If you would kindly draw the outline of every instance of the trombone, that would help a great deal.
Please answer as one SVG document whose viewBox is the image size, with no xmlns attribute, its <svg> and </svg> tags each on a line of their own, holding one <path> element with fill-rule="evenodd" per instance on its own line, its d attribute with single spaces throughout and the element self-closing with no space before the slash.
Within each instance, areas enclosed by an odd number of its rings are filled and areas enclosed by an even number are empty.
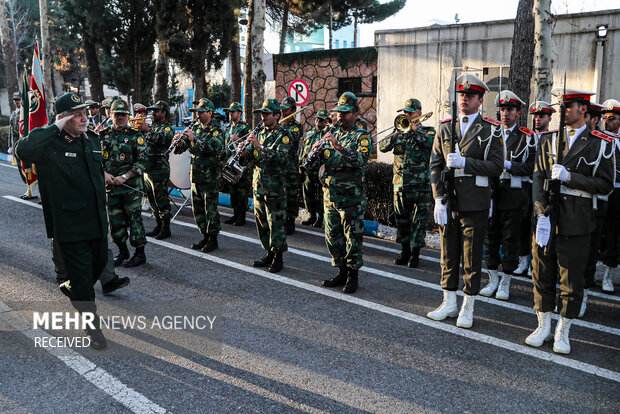
<svg viewBox="0 0 620 414">
<path fill-rule="evenodd" d="M 402 134 L 405 134 L 411 131 L 413 124 L 420 124 L 430 118 L 433 114 L 433 112 L 429 112 L 429 113 L 418 116 L 412 119 L 405 114 L 400 114 L 396 116 L 394 120 L 393 127 L 389 127 L 372 135 L 371 138 L 373 138 L 387 131 L 392 131 L 389 135 L 373 143 L 373 144 L 377 144 L 391 137 L 397 131 Z"/>
<path fill-rule="evenodd" d="M 145 117 L 137 117 L 129 118 L 128 123 L 129 127 L 133 129 L 138 130 L 141 125 L 146 122 L 147 125 L 152 125 L 153 121 L 153 115 L 149 115 Z"/>
</svg>

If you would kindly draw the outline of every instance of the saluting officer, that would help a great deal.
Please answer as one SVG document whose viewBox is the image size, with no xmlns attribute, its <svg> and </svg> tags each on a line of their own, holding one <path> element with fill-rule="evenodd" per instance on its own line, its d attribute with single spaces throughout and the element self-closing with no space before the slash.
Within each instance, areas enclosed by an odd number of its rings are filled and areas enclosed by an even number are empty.
<svg viewBox="0 0 620 414">
<path fill-rule="evenodd" d="M 288 136 L 291 141 L 288 156 L 288 161 L 286 167 L 286 183 L 287 187 L 286 192 L 286 215 L 287 215 L 285 227 L 287 236 L 295 233 L 295 220 L 299 212 L 297 199 L 299 186 L 299 175 L 298 152 L 301 139 L 303 135 L 303 129 L 300 123 L 294 117 L 290 117 L 280 126 L 287 131 Z M 294 113 L 296 109 L 296 100 L 288 95 L 283 101 L 281 105 L 282 115 L 283 118 Z"/>
<path fill-rule="evenodd" d="M 530 191 L 529 181 L 533 172 L 536 148 L 536 142 L 533 131 L 523 126 L 518 126 L 517 122 L 521 115 L 521 107 L 526 103 L 510 90 L 503 90 L 498 95 L 496 104 L 499 108 L 501 116 L 501 125 L 500 129 L 504 148 L 504 170 L 500 177 L 492 179 L 491 187 L 492 191 L 491 208 L 485 255 L 489 277 L 489 283 L 480 291 L 481 295 L 489 297 L 495 294 L 496 299 L 505 300 L 509 298 L 511 275 L 518 265 L 518 254 L 519 234 L 525 210 L 528 206 L 530 199 L 529 195 Z M 498 275 L 498 268 L 501 262 L 503 274 L 500 282 Z M 500 259 L 500 247 L 504 257 Z"/>
<path fill-rule="evenodd" d="M 168 191 L 168 184 L 170 176 L 170 166 L 168 156 L 163 155 L 171 144 L 174 134 L 174 129 L 168 119 L 169 115 L 169 106 L 165 101 L 160 100 L 146 109 L 152 111 L 153 122 L 150 127 L 146 121 L 140 124 L 139 131 L 145 134 L 147 145 L 148 166 L 144 177 L 145 189 L 156 223 L 155 227 L 146 234 L 159 240 L 165 239 L 171 236 L 170 227 L 170 220 L 172 216 Z"/>
<path fill-rule="evenodd" d="M 245 225 L 246 221 L 246 213 L 248 210 L 248 199 L 251 185 L 250 181 L 251 173 L 247 168 L 236 183 L 228 183 L 230 194 L 231 207 L 234 213 L 232 217 L 224 221 L 225 224 L 231 224 L 235 226 Z M 237 102 L 232 102 L 229 108 L 224 108 L 224 111 L 229 113 L 230 119 L 230 123 L 225 131 L 226 135 L 225 140 L 225 160 L 228 160 L 235 152 L 237 146 L 230 143 L 235 142 L 249 134 L 250 128 L 248 124 L 242 120 L 243 108 L 241 104 Z"/>
<path fill-rule="evenodd" d="M 253 267 L 264 267 L 269 266 L 268 271 L 274 273 L 279 272 L 283 267 L 283 252 L 287 251 L 285 224 L 286 216 L 286 189 L 287 179 L 285 175 L 286 166 L 289 161 L 289 153 L 291 146 L 291 140 L 288 134 L 288 130 L 278 125 L 281 114 L 280 103 L 275 99 L 268 99 L 263 102 L 262 107 L 252 112 L 260 112 L 263 123 L 263 127 L 256 136 L 252 134 L 247 138 L 248 144 L 243 154 L 242 163 L 255 165 L 252 184 L 255 220 L 259 238 L 262 246 L 267 253 L 264 257 L 253 262 Z"/>
<path fill-rule="evenodd" d="M 112 241 L 119 247 L 119 253 L 115 258 L 115 266 L 122 264 L 130 256 L 126 243 L 128 236 L 126 227 L 130 228 L 129 241 L 135 249 L 135 253 L 128 262 L 124 263 L 124 267 L 133 267 L 146 263 L 144 248 L 146 241 L 145 232 L 141 214 L 141 207 L 143 184 L 142 175 L 146 168 L 148 160 L 146 143 L 142 133 L 128 127 L 129 106 L 124 100 L 118 99 L 113 102 L 111 106 L 112 127 L 104 128 L 100 133 L 104 169 L 106 173 L 106 183 L 110 229 Z"/>
<path fill-rule="evenodd" d="M 323 223 L 323 193 L 322 186 L 318 177 L 318 165 L 315 163 L 304 172 L 304 178 L 302 190 L 305 208 L 311 216 L 306 220 L 301 224 L 316 227 L 322 227 Z M 314 121 L 315 127 L 307 131 L 299 158 L 299 165 L 303 165 L 307 160 L 307 158 L 315 143 L 320 140 L 326 126 L 329 115 L 326 109 L 320 109 L 317 113 Z"/>
<path fill-rule="evenodd" d="M 608 194 L 613 188 L 613 160 L 603 156 L 609 137 L 597 131 L 590 131 L 585 123 L 585 116 L 593 93 L 566 88 L 564 97 L 560 88 L 555 88 L 552 93 L 563 99 L 566 106 L 565 122 L 566 126 L 562 139 L 555 131 L 544 134 L 539 142 L 533 178 L 533 192 L 534 208 L 537 219 L 532 265 L 533 269 L 534 307 L 537 313 L 538 327 L 525 341 L 529 345 L 538 347 L 551 338 L 551 316 L 556 304 L 556 283 L 560 283 L 560 302 L 557 309 L 561 317 L 555 331 L 553 351 L 565 354 L 570 353 L 569 330 L 573 320 L 579 314 L 583 297 L 584 273 L 589 252 L 590 235 L 594 228 L 593 206 L 596 194 Z M 557 210 L 550 203 L 549 194 L 545 189 L 545 179 L 559 180 L 561 184 L 557 200 Z M 558 149 L 562 155 L 560 164 L 558 161 Z"/>
<path fill-rule="evenodd" d="M 354 293 L 358 287 L 358 272 L 363 264 L 363 236 L 366 201 L 364 189 L 365 168 L 372 151 L 372 141 L 367 131 L 357 127 L 355 123 L 359 110 L 357 98 L 352 92 L 346 92 L 339 98 L 338 106 L 333 109 L 338 115 L 339 127 L 332 133 L 326 133 L 323 138 L 326 144 L 319 154 L 318 163 L 324 165 L 324 170 L 321 174 L 321 180 L 324 184 L 324 215 L 326 243 L 332 259 L 332 266 L 338 267 L 338 273 L 333 277 L 322 282 L 324 287 L 336 287 L 344 285 L 343 293 Z M 313 145 L 315 149 L 323 143 L 318 142 Z"/>
<path fill-rule="evenodd" d="M 217 238 L 221 227 L 219 213 L 217 209 L 219 197 L 219 184 L 221 172 L 221 166 L 219 158 L 224 144 L 224 132 L 221 128 L 219 122 L 213 118 L 214 104 L 206 98 L 201 98 L 198 102 L 189 112 L 196 112 L 197 120 L 190 128 L 183 131 L 181 140 L 175 148 L 175 153 L 179 154 L 189 149 L 191 156 L 191 179 L 192 209 L 196 223 L 203 239 L 193 244 L 190 248 L 206 252 L 210 252 L 218 248 Z"/>
<path fill-rule="evenodd" d="M 104 178 L 100 148 L 85 134 L 88 123 L 83 104 L 79 96 L 72 93 L 65 93 L 55 100 L 56 122 L 46 127 L 34 129 L 18 143 L 16 151 L 22 160 L 36 164 L 39 175 L 40 190 L 47 235 L 58 243 L 68 277 L 71 284 L 72 304 L 80 313 L 94 313 L 95 330 L 87 329 L 85 334 L 91 338 L 90 345 L 96 349 L 106 348 L 106 342 L 99 325 L 99 319 L 96 315 L 95 293 L 93 287 L 106 263 L 107 257 L 107 223 Z"/>
<path fill-rule="evenodd" d="M 442 286 L 444 299 L 440 307 L 426 315 L 430 318 L 437 320 L 458 316 L 456 325 L 463 328 L 472 327 L 475 297 L 479 293 L 483 250 L 485 237 L 487 232 L 491 193 L 490 180 L 500 175 L 504 167 L 503 144 L 498 121 L 482 117 L 479 113 L 479 109 L 483 102 L 484 93 L 489 90 L 486 84 L 476 76 L 471 74 L 463 74 L 457 80 L 458 103 L 459 111 L 456 127 L 456 137 L 451 137 L 451 127 L 450 120 L 442 121 L 434 141 L 430 162 L 431 184 L 435 200 L 434 218 L 436 223 L 440 226 Z M 451 212 L 447 212 L 447 205 L 442 203 L 444 198 L 450 197 L 441 178 L 441 173 L 446 167 L 453 170 L 455 202 Z M 465 297 L 459 313 L 457 309 L 456 292 L 458 288 L 461 257 L 463 258 L 464 280 L 463 290 Z M 451 138 L 458 141 L 457 150 L 451 154 Z"/>
<path fill-rule="evenodd" d="M 426 127 L 411 121 L 411 131 L 404 133 L 394 132 L 390 138 L 385 139 L 379 143 L 379 150 L 383 152 L 394 151 L 393 172 L 394 210 L 397 229 L 397 242 L 401 244 L 401 253 L 393 262 L 397 265 L 407 265 L 411 268 L 418 268 L 420 248 L 425 247 L 426 224 L 428 217 L 431 202 L 429 164 L 432 145 L 436 130 L 432 127 Z M 412 120 L 421 115 L 422 108 L 419 100 L 412 98 L 406 101 L 405 105 L 401 110 Z"/>
</svg>

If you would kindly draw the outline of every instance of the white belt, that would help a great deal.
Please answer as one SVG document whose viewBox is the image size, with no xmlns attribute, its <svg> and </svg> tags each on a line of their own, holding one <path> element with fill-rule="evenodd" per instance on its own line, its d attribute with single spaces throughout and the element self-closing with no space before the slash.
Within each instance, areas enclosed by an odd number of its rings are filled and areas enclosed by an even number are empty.
<svg viewBox="0 0 620 414">
<path fill-rule="evenodd" d="M 620 188 L 620 182 L 615 182 L 614 184 L 614 188 Z"/>
<path fill-rule="evenodd" d="M 607 202 L 609 197 L 607 196 L 609 195 L 597 195 L 597 198 L 602 201 L 606 201 Z"/>
<path fill-rule="evenodd" d="M 590 199 L 592 198 L 592 194 L 584 191 L 575 189 L 569 188 L 564 185 L 561 185 L 560 189 L 560 193 L 565 195 L 569 195 L 573 196 L 586 198 Z"/>
<path fill-rule="evenodd" d="M 454 172 L 454 177 L 472 177 L 473 175 L 465 173 L 464 174 L 464 169 L 460 168 L 462 169 L 455 169 Z"/>
</svg>

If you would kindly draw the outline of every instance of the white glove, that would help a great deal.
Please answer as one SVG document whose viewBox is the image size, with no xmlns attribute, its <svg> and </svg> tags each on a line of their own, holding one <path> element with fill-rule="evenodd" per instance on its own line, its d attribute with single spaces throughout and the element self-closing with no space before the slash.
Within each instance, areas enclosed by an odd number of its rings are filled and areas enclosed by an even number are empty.
<svg viewBox="0 0 620 414">
<path fill-rule="evenodd" d="M 62 131 L 66 123 L 76 115 L 74 114 L 67 116 L 59 119 L 58 116 L 55 121 L 55 125 Z"/>
<path fill-rule="evenodd" d="M 447 205 L 442 203 L 443 197 L 435 199 L 434 215 L 434 219 L 437 225 L 446 225 L 448 221 L 447 212 Z"/>
<path fill-rule="evenodd" d="M 506 170 L 510 170 L 512 166 L 512 162 L 510 161 L 505 160 L 504 163 L 504 169 Z"/>
<path fill-rule="evenodd" d="M 13 153 L 13 148 L 11 147 L 10 146 L 7 150 L 7 152 L 9 155 Z"/>
<path fill-rule="evenodd" d="M 550 238 L 551 230 L 551 224 L 549 216 L 540 215 L 537 219 L 536 234 L 536 243 L 541 247 L 545 247 L 548 243 Z"/>
<path fill-rule="evenodd" d="M 466 158 L 462 156 L 459 152 L 455 152 L 453 153 L 449 153 L 446 160 L 446 165 L 450 168 L 465 168 Z"/>
<path fill-rule="evenodd" d="M 491 218 L 493 213 L 493 199 L 490 199 L 490 200 L 489 216 L 487 217 Z"/>
<path fill-rule="evenodd" d="M 570 174 L 563 165 L 558 164 L 554 164 L 552 168 L 552 172 L 551 177 L 553 179 L 558 179 L 562 182 L 567 183 L 570 179 Z"/>
</svg>

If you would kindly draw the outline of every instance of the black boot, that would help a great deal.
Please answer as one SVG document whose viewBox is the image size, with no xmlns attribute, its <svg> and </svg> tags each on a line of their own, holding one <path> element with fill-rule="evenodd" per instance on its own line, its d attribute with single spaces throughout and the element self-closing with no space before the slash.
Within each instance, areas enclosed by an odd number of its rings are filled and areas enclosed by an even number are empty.
<svg viewBox="0 0 620 414">
<path fill-rule="evenodd" d="M 217 235 L 214 235 L 209 237 L 207 244 L 201 249 L 201 251 L 207 253 L 217 249 L 218 247 Z"/>
<path fill-rule="evenodd" d="M 314 225 L 312 224 L 316 222 L 316 212 L 314 211 L 310 211 L 310 216 L 308 219 L 301 222 L 302 225 L 309 226 Z"/>
<path fill-rule="evenodd" d="M 146 236 L 152 237 L 156 236 L 161 232 L 162 226 L 162 222 L 159 218 L 155 218 L 156 222 L 156 224 L 152 231 L 146 233 Z"/>
<path fill-rule="evenodd" d="M 85 330 L 86 337 L 88 337 L 90 341 L 90 345 L 93 349 L 102 350 L 107 347 L 107 343 L 102 333 L 101 329 L 91 329 L 89 328 Z"/>
<path fill-rule="evenodd" d="M 146 263 L 146 258 L 144 250 L 144 246 L 140 246 L 142 247 L 136 247 L 135 253 L 129 261 L 123 264 L 124 267 L 128 268 L 135 267 L 142 264 Z"/>
<path fill-rule="evenodd" d="M 102 291 L 103 295 L 108 295 L 119 289 L 129 285 L 130 281 L 128 277 L 119 277 L 117 274 L 113 279 L 106 283 L 102 285 Z"/>
<path fill-rule="evenodd" d="M 126 243 L 116 243 L 119 248 L 119 253 L 114 259 L 114 266 L 117 266 L 121 265 L 124 261 L 130 258 L 130 254 L 128 249 Z"/>
<path fill-rule="evenodd" d="M 397 265 L 406 265 L 410 257 L 411 253 L 410 248 L 410 244 L 408 243 L 404 243 L 400 245 L 402 246 L 401 252 L 397 258 L 395 259 L 393 263 Z"/>
<path fill-rule="evenodd" d="M 162 226 L 161 230 L 158 235 L 157 233 L 156 239 L 158 240 L 162 240 L 167 238 L 171 236 L 170 227 L 170 220 L 168 219 L 162 221 Z"/>
<path fill-rule="evenodd" d="M 225 224 L 227 224 L 231 225 L 237 220 L 238 216 L 237 210 L 234 210 L 234 214 L 229 218 L 225 220 L 224 221 Z"/>
<path fill-rule="evenodd" d="M 316 228 L 320 228 L 323 227 L 323 215 L 321 214 L 319 214 L 316 220 L 312 225 L 312 226 Z"/>
<path fill-rule="evenodd" d="M 72 301 L 74 301 L 74 299 L 71 291 L 69 287 L 67 287 L 68 280 L 64 282 L 59 285 L 59 287 L 60 291 Z"/>
<path fill-rule="evenodd" d="M 292 217 L 287 217 L 286 224 L 285 222 L 285 227 L 286 235 L 290 235 L 294 234 L 295 230 L 295 219 Z"/>
<path fill-rule="evenodd" d="M 275 252 L 269 251 L 264 257 L 260 259 L 253 262 L 253 266 L 256 267 L 265 267 L 271 264 L 274 258 L 275 254 Z"/>
<path fill-rule="evenodd" d="M 209 240 L 209 236 L 205 234 L 204 236 L 203 234 L 203 239 L 191 245 L 191 248 L 196 250 L 200 250 L 207 244 Z"/>
<path fill-rule="evenodd" d="M 241 226 L 246 224 L 246 210 L 241 209 L 241 210 L 236 211 L 235 215 L 236 214 L 237 215 L 236 219 L 233 224 L 233 226 Z"/>
<path fill-rule="evenodd" d="M 268 270 L 271 273 L 276 273 L 280 271 L 283 267 L 283 253 L 281 252 L 276 252 L 274 256 L 273 260 Z"/>
<path fill-rule="evenodd" d="M 411 252 L 411 256 L 408 263 L 408 267 L 411 268 L 417 268 L 419 265 L 419 259 L 420 247 L 414 247 Z"/>
<path fill-rule="evenodd" d="M 333 277 L 322 282 L 322 286 L 327 287 L 336 287 L 344 285 L 347 279 L 348 269 L 346 266 L 338 266 L 339 272 Z"/>
<path fill-rule="evenodd" d="M 345 285 L 343 288 L 343 293 L 347 293 L 350 294 L 355 293 L 358 287 L 358 270 L 348 269 L 348 277 Z"/>
</svg>

